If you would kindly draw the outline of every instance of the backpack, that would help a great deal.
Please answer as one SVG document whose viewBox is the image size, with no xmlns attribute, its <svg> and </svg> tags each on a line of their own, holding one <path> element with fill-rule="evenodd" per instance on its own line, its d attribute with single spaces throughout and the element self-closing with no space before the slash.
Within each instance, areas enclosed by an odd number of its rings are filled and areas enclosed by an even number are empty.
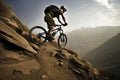
<svg viewBox="0 0 120 80">
<path fill-rule="evenodd" d="M 45 15 L 46 14 L 50 12 L 57 12 L 61 10 L 56 6 L 54 5 L 51 5 L 47 7 L 46 8 L 44 11 Z"/>
</svg>

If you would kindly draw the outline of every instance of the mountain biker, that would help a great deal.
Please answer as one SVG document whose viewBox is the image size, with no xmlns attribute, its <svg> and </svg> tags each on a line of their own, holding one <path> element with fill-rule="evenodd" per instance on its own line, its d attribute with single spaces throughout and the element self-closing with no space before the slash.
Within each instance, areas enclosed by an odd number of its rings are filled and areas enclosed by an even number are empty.
<svg viewBox="0 0 120 80">
<path fill-rule="evenodd" d="M 45 8 L 44 12 L 45 14 L 44 19 L 47 24 L 47 26 L 49 30 L 48 29 L 48 33 L 50 37 L 50 38 L 54 39 L 52 35 L 52 32 L 55 26 L 56 26 L 55 23 L 54 19 L 52 18 L 57 18 L 58 22 L 64 26 L 68 25 L 67 24 L 66 20 L 63 14 L 63 13 L 67 11 L 64 7 L 65 6 L 61 6 L 59 9 L 57 6 L 53 5 L 49 5 L 49 6 Z M 61 16 L 64 22 L 64 24 L 61 22 L 60 17 Z"/>
</svg>

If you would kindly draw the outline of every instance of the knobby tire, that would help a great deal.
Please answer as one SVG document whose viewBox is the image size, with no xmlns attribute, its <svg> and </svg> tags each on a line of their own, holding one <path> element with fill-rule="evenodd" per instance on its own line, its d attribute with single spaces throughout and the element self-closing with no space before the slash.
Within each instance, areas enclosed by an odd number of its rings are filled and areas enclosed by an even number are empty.
<svg viewBox="0 0 120 80">
<path fill-rule="evenodd" d="M 63 33 L 59 35 L 61 36 L 58 37 L 58 46 L 61 48 L 65 48 L 65 47 L 67 43 L 67 36 Z"/>
<path fill-rule="evenodd" d="M 36 26 L 32 28 L 31 28 L 29 32 L 29 37 L 32 42 L 36 44 L 40 45 L 46 42 L 47 38 L 46 40 L 47 35 L 47 31 L 42 27 L 40 26 Z M 34 34 L 33 31 L 37 30 L 37 29 L 41 31 L 43 31 L 38 33 L 42 35 L 40 36 L 39 37 L 40 41 L 36 41 L 32 36 L 34 35 L 36 37 L 38 36 Z M 43 35 L 44 35 L 44 36 L 43 37 Z M 42 38 L 42 39 L 41 40 L 41 38 Z"/>
</svg>

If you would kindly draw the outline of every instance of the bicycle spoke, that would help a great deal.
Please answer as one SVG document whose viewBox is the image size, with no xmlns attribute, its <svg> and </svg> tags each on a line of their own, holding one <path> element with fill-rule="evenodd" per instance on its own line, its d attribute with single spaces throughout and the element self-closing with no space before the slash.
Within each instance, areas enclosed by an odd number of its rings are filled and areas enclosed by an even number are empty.
<svg viewBox="0 0 120 80">
<path fill-rule="evenodd" d="M 39 26 L 36 26 L 32 28 L 29 33 L 30 39 L 32 40 L 32 42 L 40 44 L 44 43 L 46 41 L 46 30 L 43 28 Z M 35 36 L 33 37 L 33 35 Z M 37 39 L 37 38 L 39 38 Z M 36 37 L 36 38 L 35 38 Z M 34 38 L 34 39 L 33 38 Z M 39 39 L 39 40 L 38 40 Z"/>
<path fill-rule="evenodd" d="M 58 45 L 60 48 L 64 48 L 66 46 L 67 42 L 67 36 L 65 34 L 61 34 L 58 39 Z"/>
</svg>

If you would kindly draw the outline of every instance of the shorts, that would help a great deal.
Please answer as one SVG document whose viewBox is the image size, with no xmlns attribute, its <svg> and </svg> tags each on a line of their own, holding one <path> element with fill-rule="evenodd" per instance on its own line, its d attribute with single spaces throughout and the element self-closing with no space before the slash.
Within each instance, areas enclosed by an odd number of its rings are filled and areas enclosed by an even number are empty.
<svg viewBox="0 0 120 80">
<path fill-rule="evenodd" d="M 49 13 L 45 15 L 44 19 L 47 24 L 48 28 L 52 27 L 50 26 L 55 26 L 55 22 L 52 17 L 51 14 L 50 15 Z"/>
</svg>

